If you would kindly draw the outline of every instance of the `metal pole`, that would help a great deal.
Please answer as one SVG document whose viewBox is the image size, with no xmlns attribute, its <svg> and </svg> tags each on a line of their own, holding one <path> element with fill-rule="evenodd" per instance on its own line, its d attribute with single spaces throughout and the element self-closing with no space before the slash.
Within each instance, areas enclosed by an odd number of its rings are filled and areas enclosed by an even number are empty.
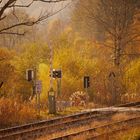
<svg viewBox="0 0 140 140">
<path fill-rule="evenodd" d="M 51 75 L 50 82 L 50 89 L 53 88 L 53 48 L 50 42 L 49 41 L 49 45 L 48 43 L 50 50 L 50 71 Z"/>
<path fill-rule="evenodd" d="M 61 95 L 61 78 L 57 78 L 57 97 Z"/>
<path fill-rule="evenodd" d="M 40 92 L 38 92 L 38 113 L 40 117 Z"/>
<path fill-rule="evenodd" d="M 86 93 L 88 96 L 88 82 L 87 84 L 88 80 L 86 80 Z"/>
<path fill-rule="evenodd" d="M 36 98 L 36 110 L 38 113 L 38 99 L 36 90 L 36 86 L 37 74 L 36 65 L 34 68 L 34 79 L 33 84 L 34 88 L 33 86 L 35 96 Z"/>
<path fill-rule="evenodd" d="M 55 93 L 53 89 L 53 48 L 51 44 L 48 44 L 50 49 L 50 71 L 51 75 L 50 82 L 50 89 L 48 93 L 48 99 L 49 113 L 52 114 L 56 114 L 56 106 L 55 97 Z"/>
</svg>

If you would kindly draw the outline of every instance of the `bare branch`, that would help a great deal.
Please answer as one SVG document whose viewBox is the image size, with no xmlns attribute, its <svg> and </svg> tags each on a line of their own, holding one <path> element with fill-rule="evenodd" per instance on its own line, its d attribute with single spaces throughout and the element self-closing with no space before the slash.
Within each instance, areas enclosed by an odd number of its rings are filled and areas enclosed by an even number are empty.
<svg viewBox="0 0 140 140">
<path fill-rule="evenodd" d="M 23 36 L 27 33 L 25 32 L 21 33 L 15 32 L 0 32 L 0 34 L 5 34 L 14 35 Z"/>
<path fill-rule="evenodd" d="M 18 21 L 19 19 L 15 12 L 15 10 L 16 12 L 15 7 L 13 7 L 13 14 Z"/>
<path fill-rule="evenodd" d="M 44 15 L 45 16 L 40 16 L 40 19 L 39 17 L 38 22 L 42 21 L 51 17 L 62 11 L 71 5 L 71 2 L 67 4 L 67 5 L 60 9 L 50 14 Z"/>
<path fill-rule="evenodd" d="M 16 7 L 23 8 L 27 8 L 31 6 L 34 2 L 38 2 L 51 3 L 56 3 L 65 1 L 69 1 L 67 0 L 48 0 L 50 1 L 44 0 L 32 0 L 29 4 L 25 5 L 18 4 L 20 5 L 14 4 L 8 7 L 9 8 Z"/>
<path fill-rule="evenodd" d="M 4 16 L 0 18 L 0 21 L 6 18 L 6 16 Z"/>
<path fill-rule="evenodd" d="M 114 46 L 113 48 L 112 46 L 102 42 L 100 42 L 102 43 L 98 42 L 98 45 L 103 46 L 104 46 L 113 50 L 114 50 Z"/>
<path fill-rule="evenodd" d="M 26 5 L 17 5 L 15 4 L 9 7 L 9 8 L 13 7 L 26 8 L 30 7 L 35 1 L 33 0 L 33 1 Z"/>
<path fill-rule="evenodd" d="M 56 3 L 64 1 L 68 1 L 66 0 L 34 0 L 32 1 L 37 1 L 50 3 Z"/>
<path fill-rule="evenodd" d="M 6 18 L 5 14 L 3 17 L 3 15 L 6 9 L 13 8 L 13 15 L 17 18 L 15 19 L 19 20 L 19 18 L 16 14 L 16 9 L 14 8 L 25 8 L 25 7 L 27 8 L 31 6 L 34 2 L 40 2 L 38 1 L 42 2 L 51 3 L 56 3 L 64 1 L 69 1 L 67 0 L 32 0 L 29 4 L 25 5 L 24 4 L 22 5 L 18 4 L 20 5 L 16 5 L 17 0 L 8 0 L 6 4 L 2 7 L 1 6 L 0 13 L 0 21 L 1 21 Z M 29 26 L 30 23 L 30 27 L 31 26 L 40 22 L 41 21 L 45 20 L 47 18 L 56 14 L 66 8 L 68 5 L 65 6 L 65 7 L 49 15 L 50 14 L 44 15 L 41 17 L 40 15 L 39 19 L 34 22 L 33 20 L 33 22 L 23 23 L 24 24 L 19 23 L 15 25 L 11 25 L 10 27 L 5 28 L 2 30 L 0 30 L 0 32 L 4 30 L 5 32 L 6 28 L 8 30 L 15 27 L 23 25 L 25 25 Z"/>
<path fill-rule="evenodd" d="M 0 30 L 0 33 L 13 28 L 20 26 L 31 26 L 39 22 L 41 20 L 39 19 L 35 21 L 30 21 L 18 23 L 10 26 L 8 27 L 6 27 Z"/>
<path fill-rule="evenodd" d="M 1 8 L 0 13 L 0 19 L 4 13 L 6 9 L 14 3 L 17 1 L 15 0 L 8 0 L 6 4 Z"/>
<path fill-rule="evenodd" d="M 41 22 L 42 21 L 43 21 L 55 15 L 63 10 L 69 6 L 70 6 L 71 2 L 67 4 L 67 5 L 60 9 L 54 12 L 40 15 L 36 20 L 31 20 L 33 21 L 29 20 L 29 19 L 23 22 L 19 22 L 14 24 L 7 27 L 5 27 L 1 29 L 0 30 L 0 34 L 4 34 L 19 35 L 25 35 L 25 33 L 13 32 L 12 32 L 8 30 L 13 29 L 17 27 L 24 26 L 32 26 Z M 15 13 L 15 5 L 13 8 L 13 14 L 18 20 L 18 18 Z M 59 1 L 63 1 L 64 0 L 59 0 Z M 51 1 L 47 1 L 45 2 L 49 2 Z M 58 2 L 58 1 L 54 1 L 57 2 Z"/>
<path fill-rule="evenodd" d="M 132 36 L 131 35 L 130 39 L 125 42 L 124 45 L 126 45 L 133 41 L 138 40 L 136 39 L 140 37 L 140 34 L 137 34 Z"/>
</svg>

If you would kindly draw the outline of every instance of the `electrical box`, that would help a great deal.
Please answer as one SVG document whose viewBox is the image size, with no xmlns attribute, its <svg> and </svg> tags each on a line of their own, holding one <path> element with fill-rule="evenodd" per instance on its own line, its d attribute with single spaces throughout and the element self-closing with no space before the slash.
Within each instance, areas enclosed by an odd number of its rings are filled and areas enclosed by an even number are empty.
<svg viewBox="0 0 140 140">
<path fill-rule="evenodd" d="M 49 92 L 48 93 L 48 104 L 49 110 L 49 114 L 56 114 L 56 104 L 55 97 L 55 93 L 52 88 L 51 88 Z"/>
</svg>

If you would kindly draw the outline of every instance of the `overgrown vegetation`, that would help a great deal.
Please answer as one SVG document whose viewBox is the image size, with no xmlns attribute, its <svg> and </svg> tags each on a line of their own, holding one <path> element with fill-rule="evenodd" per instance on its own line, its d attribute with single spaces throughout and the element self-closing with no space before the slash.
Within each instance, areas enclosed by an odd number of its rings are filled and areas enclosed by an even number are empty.
<svg viewBox="0 0 140 140">
<path fill-rule="evenodd" d="M 0 101 L 0 128 L 11 126 L 23 124 L 26 122 L 32 122 L 36 120 L 36 113 L 34 107 L 34 106 L 29 103 L 22 103 L 24 102 L 17 100 L 19 99 L 11 99 L 5 98 L 1 98 Z"/>
<path fill-rule="evenodd" d="M 77 91 L 86 92 L 83 87 L 83 77 L 88 75 L 90 78 L 90 87 L 88 90 L 89 102 L 94 103 L 92 104 L 107 105 L 118 104 L 122 102 L 130 102 L 139 100 L 140 86 L 140 60 L 139 55 L 140 51 L 139 40 L 139 34 L 133 32 L 133 30 L 138 31 L 140 23 L 139 16 L 139 6 L 133 3 L 133 15 L 131 14 L 131 19 L 126 19 L 129 21 L 129 25 L 126 25 L 124 19 L 121 23 L 121 30 L 124 23 L 127 30 L 123 35 L 121 42 L 121 58 L 115 52 L 116 58 L 119 57 L 119 66 L 114 66 L 114 48 L 116 47 L 113 39 L 107 29 L 113 31 L 113 24 L 116 19 L 114 16 L 112 20 L 108 17 L 103 9 L 100 11 L 105 13 L 101 16 L 111 26 L 106 29 L 100 24 L 96 25 L 91 24 L 93 19 L 91 21 L 90 15 L 93 11 L 90 7 L 90 1 L 86 1 L 80 0 L 72 11 L 71 20 L 52 19 L 45 27 L 39 25 L 29 29 L 31 31 L 24 36 L 13 36 L 8 35 L 8 40 L 6 39 L 7 35 L 1 36 L 0 43 L 0 83 L 4 83 L 0 88 L 0 121 L 2 125 L 13 124 L 17 124 L 35 119 L 35 111 L 33 106 L 30 106 L 30 102 L 35 102 L 35 97 L 33 94 L 33 83 L 26 80 L 25 77 L 27 69 L 37 69 L 37 79 L 42 81 L 43 86 L 41 96 L 41 104 L 43 109 L 45 110 L 47 106 L 47 97 L 50 84 L 49 80 L 50 68 L 50 51 L 48 45 L 49 40 L 53 40 L 51 44 L 54 52 L 53 63 L 53 69 L 62 69 L 62 85 L 61 90 L 62 92 L 59 99 L 69 101 L 70 96 Z M 127 43 L 127 45 L 123 46 L 124 41 L 130 33 L 132 38 L 134 34 L 138 36 L 131 42 Z M 113 9 L 115 5 L 120 3 L 114 3 L 110 2 L 112 6 L 112 10 L 115 10 L 116 15 L 125 13 L 120 8 Z M 111 84 L 112 82 L 109 76 L 111 72 L 114 72 L 116 76 L 114 88 Z M 119 30 L 119 24 L 117 21 L 116 29 L 118 40 L 122 35 Z M 98 38 L 98 34 L 94 34 L 94 29 L 98 30 L 102 30 L 101 34 L 103 35 Z M 127 14 L 131 13 L 131 0 L 130 0 L 128 5 Z M 22 11 L 18 14 L 24 15 L 23 18 L 28 15 Z M 56 80 L 54 80 L 54 88 L 56 92 Z M 107 4 L 102 5 L 99 2 L 100 6 L 105 6 L 110 9 Z M 97 16 L 100 9 L 97 7 L 96 16 Z M 84 7 L 83 16 L 81 11 Z M 10 18 L 11 23 L 15 21 Z M 23 30 L 29 30 L 27 27 Z M 86 3 L 85 7 L 81 6 Z M 115 89 L 115 93 L 111 91 Z M 88 21 L 91 25 L 87 24 Z M 86 12 L 87 8 L 89 12 Z M 124 36 L 127 32 L 127 36 Z M 124 18 L 122 17 L 118 19 Z"/>
</svg>

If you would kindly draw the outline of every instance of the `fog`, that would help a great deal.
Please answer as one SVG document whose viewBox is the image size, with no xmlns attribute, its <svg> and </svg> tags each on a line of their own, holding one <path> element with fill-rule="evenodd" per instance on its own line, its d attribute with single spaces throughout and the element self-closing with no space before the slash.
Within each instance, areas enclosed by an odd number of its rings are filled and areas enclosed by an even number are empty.
<svg viewBox="0 0 140 140">
<path fill-rule="evenodd" d="M 64 20 L 69 18 L 69 17 L 71 10 L 71 4 L 73 4 L 69 1 L 65 2 L 61 2 L 53 4 L 49 3 L 36 2 L 32 4 L 30 8 L 27 8 L 25 9 L 30 16 L 33 17 L 37 17 L 41 15 L 49 13 L 50 14 L 54 13 L 58 11 L 60 11 L 60 12 L 56 14 L 52 17 L 50 18 L 60 18 Z M 62 9 L 64 10 L 61 10 Z"/>
</svg>

